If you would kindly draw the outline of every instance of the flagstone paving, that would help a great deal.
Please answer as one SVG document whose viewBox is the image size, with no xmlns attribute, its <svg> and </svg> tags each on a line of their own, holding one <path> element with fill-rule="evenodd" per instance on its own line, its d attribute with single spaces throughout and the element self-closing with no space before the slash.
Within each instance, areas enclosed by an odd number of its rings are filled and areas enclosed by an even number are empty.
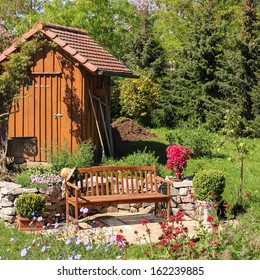
<svg viewBox="0 0 260 280">
<path fill-rule="evenodd" d="M 79 221 L 79 228 L 80 226 L 79 234 L 83 235 L 88 231 L 95 228 L 97 222 L 102 225 L 102 230 L 112 234 L 116 234 L 119 233 L 125 236 L 126 240 L 131 243 L 144 243 L 149 240 L 149 236 L 146 231 L 148 227 L 150 230 L 150 237 L 152 242 L 158 241 L 158 237 L 163 233 L 160 227 L 159 222 L 164 219 L 161 217 L 157 217 L 153 214 L 133 214 L 125 213 L 119 212 L 121 213 L 115 213 L 97 214 Z M 194 221 L 183 221 L 184 226 L 188 227 L 188 233 L 192 236 L 196 234 L 195 228 L 198 222 Z M 149 222 L 145 225 L 142 225 L 142 219 L 145 219 Z M 135 234 L 136 231 L 139 234 Z"/>
</svg>

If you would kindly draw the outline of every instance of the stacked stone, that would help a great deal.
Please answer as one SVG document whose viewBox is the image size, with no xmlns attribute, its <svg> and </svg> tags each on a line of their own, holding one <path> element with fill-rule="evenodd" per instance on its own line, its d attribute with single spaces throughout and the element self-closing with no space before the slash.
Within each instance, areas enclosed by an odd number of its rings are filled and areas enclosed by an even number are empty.
<svg viewBox="0 0 260 280">
<path fill-rule="evenodd" d="M 47 201 L 46 206 L 46 210 L 49 218 L 58 213 L 65 213 L 65 208 L 64 193 L 61 187 L 57 186 L 39 189 L 35 188 L 24 188 L 20 185 L 9 182 L 0 182 L 0 218 L 11 224 L 15 223 L 15 216 L 17 215 L 15 207 L 15 200 L 23 193 L 28 193 L 30 192 L 43 194 L 46 198 Z M 173 182 L 171 189 L 171 205 L 172 213 L 175 214 L 179 210 L 183 211 L 185 220 L 190 220 L 194 219 L 195 215 L 194 207 L 195 203 L 193 196 L 192 185 L 192 181 L 186 180 L 188 181 L 177 182 Z M 129 204 L 121 204 L 105 207 L 97 207 L 94 212 L 104 213 L 115 212 L 120 212 L 139 213 L 146 214 L 154 211 L 155 203 L 133 203 Z M 164 193 L 167 189 L 167 185 L 162 185 L 160 190 Z"/>
<path fill-rule="evenodd" d="M 171 189 L 171 205 L 172 213 L 175 214 L 179 210 L 183 211 L 184 215 L 185 220 L 193 220 L 195 216 L 194 206 L 195 202 L 193 195 L 192 186 L 192 181 L 190 180 L 179 182 L 173 182 Z M 133 203 L 131 204 L 120 204 L 112 206 L 106 207 L 100 207 L 97 211 L 102 213 L 115 212 L 122 212 L 139 213 L 146 214 L 154 211 L 155 203 Z M 167 186 L 165 184 L 161 186 L 161 190 L 164 194 L 167 190 Z"/>
<path fill-rule="evenodd" d="M 193 194 L 192 185 L 192 181 L 190 180 L 183 180 L 185 181 L 177 182 L 173 182 L 173 186 L 171 189 L 171 206 L 173 214 L 180 210 L 183 212 L 185 221 L 186 220 L 193 220 L 195 216 L 195 212 L 194 208 L 195 204 L 195 200 Z"/>
<path fill-rule="evenodd" d="M 13 224 L 16 220 L 15 216 L 17 215 L 15 207 L 15 200 L 24 193 L 38 193 L 43 194 L 46 198 L 46 211 L 49 217 L 51 212 L 54 216 L 55 213 L 65 213 L 65 202 L 59 202 L 64 200 L 62 190 L 62 188 L 58 186 L 53 186 L 53 187 L 37 189 L 38 188 L 23 188 L 21 185 L 10 182 L 0 182 L 0 218 L 9 224 Z"/>
<path fill-rule="evenodd" d="M 139 213 L 146 214 L 154 211 L 155 205 L 155 203 L 133 203 L 129 204 L 127 203 L 125 204 L 120 204 L 112 206 L 104 207 L 103 206 L 100 210 L 99 208 L 99 212 L 103 213 L 120 212 Z"/>
</svg>

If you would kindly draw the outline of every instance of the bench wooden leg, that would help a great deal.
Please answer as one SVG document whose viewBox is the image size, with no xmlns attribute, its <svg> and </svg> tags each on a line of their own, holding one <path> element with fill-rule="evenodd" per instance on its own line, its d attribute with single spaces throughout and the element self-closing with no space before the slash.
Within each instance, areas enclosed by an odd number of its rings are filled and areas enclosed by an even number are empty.
<svg viewBox="0 0 260 280">
<path fill-rule="evenodd" d="M 170 199 L 167 203 L 167 219 L 171 218 L 170 217 L 171 206 L 171 202 Z"/>
<path fill-rule="evenodd" d="M 155 203 L 155 209 L 154 211 L 155 217 L 158 213 L 158 202 Z"/>
<path fill-rule="evenodd" d="M 69 219 L 68 220 L 69 216 L 69 204 L 66 198 L 66 223 L 67 223 Z"/>
<path fill-rule="evenodd" d="M 78 203 L 76 203 L 75 208 L 75 220 L 78 221 L 79 215 L 79 208 Z"/>
</svg>

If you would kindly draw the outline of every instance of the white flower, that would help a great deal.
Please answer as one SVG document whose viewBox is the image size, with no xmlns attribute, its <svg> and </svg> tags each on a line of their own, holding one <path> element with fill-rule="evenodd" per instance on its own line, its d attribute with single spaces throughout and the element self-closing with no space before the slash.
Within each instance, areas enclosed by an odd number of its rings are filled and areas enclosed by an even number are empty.
<svg viewBox="0 0 260 280">
<path fill-rule="evenodd" d="M 75 261 L 76 260 L 79 260 L 81 258 L 81 254 L 78 254 L 74 256 Z"/>
<path fill-rule="evenodd" d="M 70 240 L 68 239 L 65 243 L 66 245 L 70 244 Z"/>
<path fill-rule="evenodd" d="M 43 246 L 41 250 L 41 252 L 45 252 L 47 250 L 47 246 Z"/>
<path fill-rule="evenodd" d="M 27 252 L 27 249 L 26 248 L 22 249 L 22 251 L 20 253 L 21 257 L 22 257 L 26 256 Z"/>
</svg>

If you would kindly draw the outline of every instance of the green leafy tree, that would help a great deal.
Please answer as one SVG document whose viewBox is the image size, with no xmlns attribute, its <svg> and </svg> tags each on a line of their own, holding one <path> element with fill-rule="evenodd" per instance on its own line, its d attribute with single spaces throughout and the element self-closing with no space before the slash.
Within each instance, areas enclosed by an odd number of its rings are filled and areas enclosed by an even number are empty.
<svg viewBox="0 0 260 280">
<path fill-rule="evenodd" d="M 0 24 L 1 28 L 5 35 L 8 40 L 5 41 L 1 39 L 0 44 L 5 47 L 9 42 L 11 37 L 12 39 L 20 37 L 24 33 L 34 24 L 39 14 L 43 13 L 43 6 L 48 0 L 1 0 L 0 5 L 0 19 L 1 23 Z"/>
<path fill-rule="evenodd" d="M 196 2 L 192 0 L 156 0 L 157 8 L 156 14 L 157 16 L 155 28 L 159 35 L 160 41 L 163 47 L 166 50 L 168 59 L 171 61 L 178 59 L 178 52 L 183 49 L 184 45 L 188 38 L 189 24 L 191 17 L 192 19 L 193 8 Z"/>
<path fill-rule="evenodd" d="M 245 129 L 245 128 L 242 117 L 236 112 L 227 110 L 224 119 L 224 126 L 222 130 L 222 131 L 226 136 L 229 141 L 234 145 L 238 156 L 238 159 L 240 163 L 240 168 L 239 172 L 240 176 L 240 180 L 239 185 L 237 189 L 236 204 L 237 210 L 241 210 L 243 207 L 243 197 L 244 175 L 244 159 L 249 156 L 249 152 L 253 150 L 253 147 L 248 145 L 242 137 L 240 136 L 244 134 L 243 130 Z"/>
<path fill-rule="evenodd" d="M 165 52 L 160 43 L 158 36 L 154 28 L 156 17 L 154 1 L 147 0 L 138 2 L 136 8 L 136 15 L 139 20 L 139 27 L 132 31 L 134 35 L 129 42 L 130 50 L 125 57 L 130 66 L 140 77 L 139 79 L 121 81 L 118 90 L 120 98 L 121 112 L 127 116 L 135 119 L 141 123 L 147 125 L 151 125 L 153 116 L 152 112 L 157 107 L 161 86 L 161 80 L 167 68 L 166 57 Z"/>
<path fill-rule="evenodd" d="M 137 5 L 135 13 L 139 20 L 139 26 L 134 30 L 132 30 L 133 34 L 132 40 L 129 41 L 130 48 L 130 52 L 126 56 L 128 62 L 132 68 L 136 70 L 137 74 L 141 70 L 145 70 L 149 75 L 152 79 L 157 80 L 164 75 L 165 71 L 167 67 L 165 50 L 163 48 L 160 43 L 159 36 L 155 29 L 155 23 L 157 19 L 156 13 L 154 10 L 154 5 L 153 1 L 145 0 Z"/>
<path fill-rule="evenodd" d="M 158 103 L 158 97 L 160 89 L 160 86 L 154 82 L 149 76 L 144 73 L 137 79 L 127 79 L 121 80 L 120 85 L 120 96 L 121 112 L 123 115 L 134 119 L 145 125 L 150 125 L 151 113 L 153 109 L 157 107 Z"/>
<path fill-rule="evenodd" d="M 98 42 L 105 48 L 118 58 L 123 59 L 124 54 L 129 50 L 128 40 L 132 36 L 131 29 L 135 27 L 138 22 L 136 16 L 133 12 L 134 5 L 125 0 L 117 0 L 113 1 L 107 0 L 77 0 L 73 1 L 67 0 L 53 0 L 44 6 L 44 12 L 41 19 L 50 22 L 68 26 L 75 27 L 85 30 L 89 36 Z"/>
<path fill-rule="evenodd" d="M 257 11 L 257 0 L 246 0 L 245 5 L 243 11 L 243 22 L 242 37 L 239 46 L 243 58 L 243 62 L 242 66 L 244 70 L 244 74 L 243 77 L 245 81 L 245 86 L 244 91 L 245 99 L 244 114 L 248 120 L 252 120 L 253 128 L 257 123 L 256 131 L 259 131 L 260 107 L 259 88 L 260 90 L 260 54 L 259 50 L 260 40 L 260 27 L 259 14 L 260 4 L 258 4 L 258 14 Z M 257 133 L 258 138 L 260 133 Z"/>
<path fill-rule="evenodd" d="M 256 3 L 258 1 L 246 0 L 243 6 L 241 4 L 241 9 L 238 15 L 240 22 L 239 28 L 236 33 L 230 34 L 230 43 L 225 50 L 223 59 L 222 60 L 222 70 L 219 74 L 219 86 L 221 91 L 230 105 L 230 109 L 235 107 L 241 117 L 251 123 L 255 120 L 259 119 L 260 106 L 259 93 L 259 15 L 257 14 Z"/>
<path fill-rule="evenodd" d="M 188 121 L 196 125 L 208 122 L 211 127 L 215 126 L 216 118 L 221 119 L 221 110 L 225 101 L 219 89 L 217 81 L 217 72 L 220 66 L 220 60 L 223 54 L 223 49 L 225 34 L 225 26 L 224 22 L 218 20 L 218 0 L 211 1 L 205 0 L 192 5 L 192 14 L 189 10 L 190 17 L 187 21 L 187 37 L 185 42 L 183 42 L 183 46 L 177 53 L 178 58 L 174 62 L 170 74 L 165 82 L 168 84 L 160 101 L 161 107 L 158 114 L 165 124 L 167 120 L 169 126 L 174 126 L 178 124 L 182 121 Z"/>
</svg>

